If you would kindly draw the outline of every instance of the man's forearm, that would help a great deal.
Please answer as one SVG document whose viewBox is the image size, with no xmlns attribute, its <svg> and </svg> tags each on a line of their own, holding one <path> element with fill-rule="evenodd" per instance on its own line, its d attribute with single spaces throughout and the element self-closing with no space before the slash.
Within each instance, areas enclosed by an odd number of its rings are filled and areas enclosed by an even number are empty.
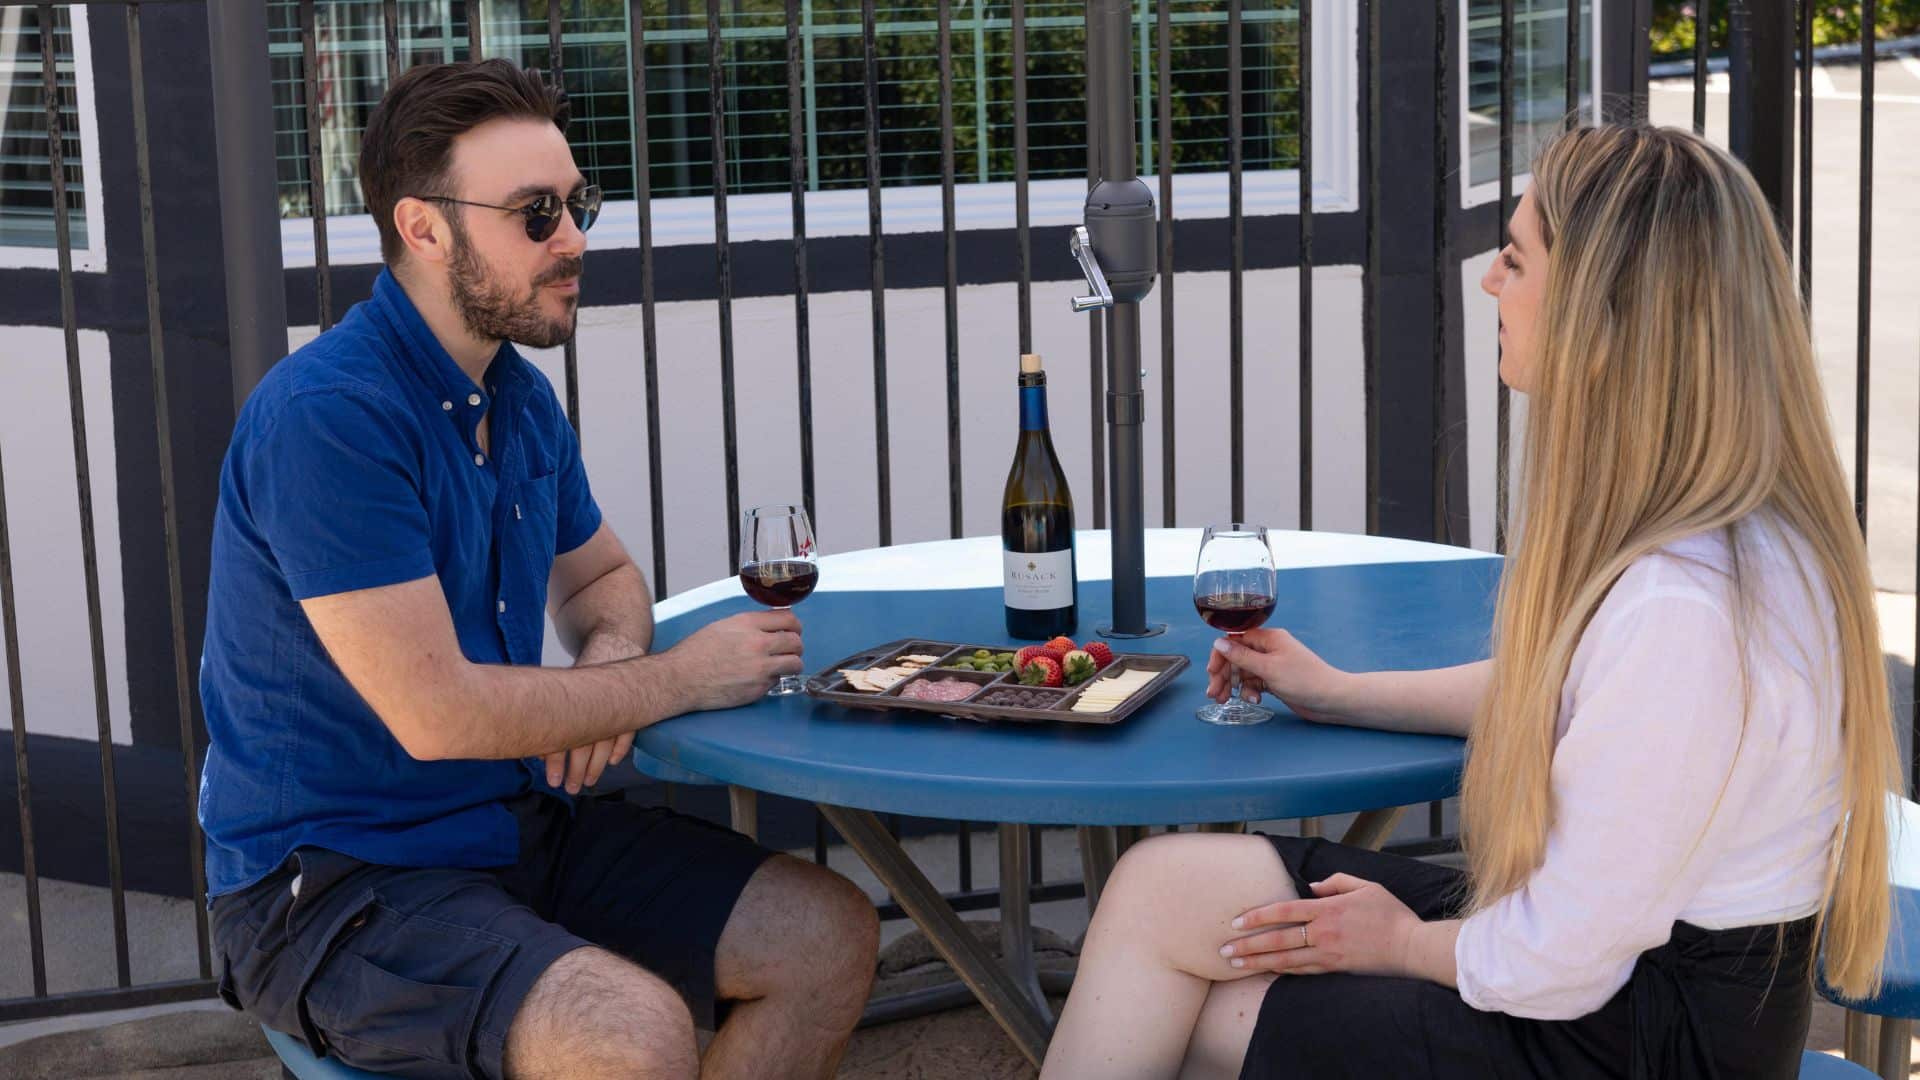
<svg viewBox="0 0 1920 1080">
<path fill-rule="evenodd" d="M 553 612 L 554 624 L 564 646 L 578 658 L 595 638 L 605 639 L 596 653 L 616 655 L 635 655 L 650 650 L 654 627 L 651 600 L 644 575 L 630 562 L 609 572 L 579 591 Z"/>
<path fill-rule="evenodd" d="M 469 665 L 433 706 L 440 721 L 435 757 L 454 759 L 511 759 L 536 756 L 626 734 L 693 708 L 679 691 L 683 685 L 670 654 L 640 657 L 587 667 L 564 669 L 511 665 Z"/>
</svg>

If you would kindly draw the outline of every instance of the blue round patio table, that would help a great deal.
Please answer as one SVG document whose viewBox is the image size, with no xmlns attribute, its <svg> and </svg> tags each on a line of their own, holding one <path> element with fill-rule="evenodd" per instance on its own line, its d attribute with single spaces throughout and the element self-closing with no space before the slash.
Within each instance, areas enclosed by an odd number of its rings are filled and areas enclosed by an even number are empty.
<svg viewBox="0 0 1920 1080">
<path fill-rule="evenodd" d="M 1025 893 L 1018 897 L 1018 921 L 1003 897 L 1003 926 L 1023 924 L 1005 944 L 1014 975 L 992 962 L 873 816 L 877 812 L 956 820 L 1094 826 L 1238 822 L 1380 810 L 1440 799 L 1456 793 L 1463 741 L 1308 723 L 1283 708 L 1266 725 L 1232 728 L 1203 724 L 1193 713 L 1204 702 L 1206 659 L 1217 634 L 1198 620 L 1190 594 L 1200 530 L 1149 530 L 1146 544 L 1148 614 L 1170 626 L 1163 636 L 1113 643 L 1116 651 L 1179 653 L 1192 663 L 1152 701 L 1118 725 L 983 723 L 918 713 L 855 710 L 796 696 L 670 719 L 638 733 L 636 767 L 660 780 L 724 784 L 813 801 L 888 887 L 1029 1058 L 1040 1061 L 1050 1023 L 1030 969 L 1022 971 Z M 1452 666 L 1486 657 L 1501 560 L 1472 550 L 1375 537 L 1278 531 L 1271 535 L 1279 581 L 1276 611 L 1267 625 L 1287 629 L 1333 664 L 1352 671 Z M 810 673 L 885 641 L 909 638 L 985 644 L 1007 642 L 999 583 L 1000 541 L 991 537 L 898 546 L 822 558 L 820 590 L 798 607 Z M 757 608 L 732 579 L 695 589 L 660 604 L 654 648 L 666 649 L 713 619 Z M 1105 532 L 1079 533 L 1079 637 L 1109 618 L 1109 546 Z M 1002 827 L 1002 880 L 1023 881 L 1008 871 L 1010 830 Z"/>
</svg>

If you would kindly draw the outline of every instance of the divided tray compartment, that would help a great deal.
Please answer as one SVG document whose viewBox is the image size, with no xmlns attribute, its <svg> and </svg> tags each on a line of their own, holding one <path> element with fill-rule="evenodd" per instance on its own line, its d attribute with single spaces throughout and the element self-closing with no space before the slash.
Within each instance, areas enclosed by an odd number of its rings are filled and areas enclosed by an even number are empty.
<svg viewBox="0 0 1920 1080">
<path fill-rule="evenodd" d="M 1107 725 L 1120 722 L 1160 693 L 1190 663 L 1184 655 L 1117 653 L 1113 663 L 1081 687 L 1049 688 L 1023 686 L 1012 673 L 989 673 L 941 667 L 957 659 L 970 657 L 981 648 L 997 653 L 1017 651 L 1018 647 L 992 643 L 964 643 L 908 638 L 873 646 L 833 664 L 808 678 L 805 692 L 817 699 L 857 709 L 918 711 L 977 721 L 1056 722 Z M 1156 677 L 1116 708 L 1102 713 L 1074 712 L 1071 707 L 1085 689 L 1111 676 L 1129 670 L 1152 670 Z M 938 657 L 935 661 L 881 693 L 853 690 L 840 671 L 890 666 L 893 660 L 909 655 Z M 925 701 L 900 695 L 905 686 L 920 680 L 955 678 L 981 686 L 972 696 L 957 702 Z M 1043 692 L 1052 702 L 1040 708 L 989 704 L 997 691 Z"/>
</svg>

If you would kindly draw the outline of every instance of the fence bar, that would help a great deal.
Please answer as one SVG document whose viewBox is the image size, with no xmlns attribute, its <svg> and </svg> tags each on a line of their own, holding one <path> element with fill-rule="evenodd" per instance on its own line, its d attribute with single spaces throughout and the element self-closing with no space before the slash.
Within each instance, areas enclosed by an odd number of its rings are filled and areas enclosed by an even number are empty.
<svg viewBox="0 0 1920 1080">
<path fill-rule="evenodd" d="M 869 250 L 871 290 L 878 518 L 879 543 L 884 547 L 892 543 L 890 446 L 886 359 L 885 296 L 885 260 L 882 209 L 877 41 L 874 0 L 861 0 L 863 58 L 866 166 L 869 224 Z"/>
<path fill-rule="evenodd" d="M 1160 207 L 1158 223 L 1161 356 L 1161 450 L 1163 527 L 1176 527 L 1176 415 L 1175 402 L 1176 348 L 1175 344 L 1174 259 L 1171 86 L 1172 74 L 1171 45 L 1171 0 L 1159 0 L 1157 18 L 1157 155 Z"/>
<path fill-rule="evenodd" d="M 1027 97 L 1026 0 L 1011 0 L 1012 83 L 1015 149 L 1015 185 L 1016 251 L 1018 272 L 1017 307 L 1019 349 L 1022 354 L 1033 351 L 1032 326 L 1032 281 L 1029 194 L 1029 140 L 1027 122 Z"/>
<path fill-rule="evenodd" d="M 1498 244 L 1503 249 L 1509 241 L 1508 224 L 1512 213 L 1514 34 L 1514 0 L 1501 0 L 1500 23 L 1499 126 L 1499 165 Z M 1495 551 L 1502 554 L 1506 551 L 1510 442 L 1510 391 L 1496 372 L 1496 412 Z M 1448 7 L 1447 0 L 1441 0 L 1442 19 Z"/>
<path fill-rule="evenodd" d="M 1580 28 L 1581 23 L 1580 12 L 1581 0 L 1567 0 L 1566 69 L 1566 125 L 1569 130 L 1579 127 L 1582 120 L 1580 110 L 1581 86 L 1579 58 Z"/>
<path fill-rule="evenodd" d="M 287 353 L 287 319 L 276 186 L 275 139 L 271 100 L 259 90 L 271 83 L 265 5 L 221 3 L 206 5 L 216 151 L 229 353 L 236 411 L 271 365 Z"/>
<path fill-rule="evenodd" d="M 1876 0 L 1861 0 L 1861 81 L 1857 296 L 1855 463 L 1855 499 L 1857 515 L 1863 534 L 1867 527 L 1868 505 L 1868 441 L 1871 359 L 1871 294 L 1873 187 Z"/>
<path fill-rule="evenodd" d="M 967 821 L 956 821 L 958 837 L 958 859 L 959 889 L 962 894 L 973 892 L 973 872 L 970 834 L 972 829 Z"/>
<path fill-rule="evenodd" d="M 306 130 L 308 180 L 314 249 L 318 326 L 323 331 L 332 326 L 332 295 L 328 249 L 327 208 L 323 169 L 322 135 L 318 121 L 318 105 L 319 91 L 316 0 L 299 0 L 299 14 L 303 54 L 304 119 Z"/>
<path fill-rule="evenodd" d="M 563 344 L 566 407 L 569 420 L 577 434 L 581 426 L 578 388 L 579 384 L 576 326 L 576 335 L 570 336 Z M 553 84 L 564 89 L 565 83 L 562 32 L 562 0 L 549 0 L 547 9 L 549 58 Z"/>
<path fill-rule="evenodd" d="M 382 0 L 383 31 L 387 64 L 386 73 L 389 87 L 397 79 L 402 71 L 400 53 L 400 36 L 398 19 L 397 0 Z"/>
<path fill-rule="evenodd" d="M 1299 142 L 1298 147 L 1299 205 L 1298 261 L 1299 265 L 1299 333 L 1298 352 L 1299 374 L 1299 529 L 1313 529 L 1313 288 L 1314 266 L 1313 256 L 1312 81 L 1312 54 L 1311 13 L 1314 0 L 1299 0 L 1297 29 Z"/>
<path fill-rule="evenodd" d="M 468 35 L 468 59 L 473 62 L 484 58 L 484 0 L 465 0 Z"/>
<path fill-rule="evenodd" d="M 1694 52 L 1692 117 L 1693 129 L 1696 134 L 1704 135 L 1706 126 L 1706 87 L 1711 25 L 1710 20 L 1711 0 L 1695 0 L 1695 43 Z"/>
<path fill-rule="evenodd" d="M 1231 519 L 1236 522 L 1245 520 L 1244 405 L 1244 282 L 1245 260 L 1243 190 L 1244 127 L 1243 76 L 1243 0 L 1228 0 L 1228 113 L 1230 257 L 1229 299 L 1229 353 L 1230 401 L 1229 406 Z"/>
<path fill-rule="evenodd" d="M 57 247 L 60 301 L 65 343 L 66 365 L 94 689 L 96 720 L 101 766 L 118 987 L 131 986 L 126 908 L 118 823 L 117 791 L 114 775 L 113 742 L 105 669 L 104 640 L 89 457 L 71 258 L 71 236 L 56 63 L 53 4 L 41 3 L 38 7 L 43 99 L 46 111 L 48 153 Z"/>
<path fill-rule="evenodd" d="M 1103 345 L 1103 320 L 1097 312 L 1087 320 L 1090 454 L 1089 461 L 1092 485 L 1093 527 L 1099 529 L 1107 526 L 1105 421 L 1106 397 L 1103 377 L 1106 355 Z M 1113 104 L 1106 93 L 1097 88 L 1097 73 L 1102 63 L 1111 62 L 1111 53 L 1103 43 L 1103 34 L 1107 32 L 1096 12 L 1096 4 L 1089 2 L 1084 10 L 1087 84 L 1086 105 L 1086 151 L 1088 192 L 1092 191 L 1105 172 L 1101 164 L 1102 144 L 1110 133 L 1102 121 L 1104 110 Z M 1124 86 L 1120 101 L 1131 102 L 1132 88 Z"/>
<path fill-rule="evenodd" d="M 1798 212 L 1799 234 L 1798 263 L 1802 302 L 1810 321 L 1812 304 L 1811 252 L 1813 241 L 1813 183 L 1813 73 L 1814 65 L 1812 35 L 1815 0 L 1804 0 L 1799 6 L 1798 48 L 1799 52 L 1799 203 Z"/>
<path fill-rule="evenodd" d="M 739 489 L 739 458 L 735 393 L 732 303 L 733 295 L 732 265 L 729 234 L 723 48 L 720 20 L 721 0 L 706 0 L 712 185 L 715 227 L 715 251 L 718 286 L 719 345 L 729 574 L 737 572 L 741 538 L 741 511 Z"/>
<path fill-rule="evenodd" d="M 139 6 L 133 3 L 126 11 L 136 172 L 140 209 L 143 267 L 154 400 L 157 455 L 170 608 L 172 642 L 188 836 L 188 853 L 200 978 L 212 978 L 203 849 L 196 822 L 199 790 L 198 750 L 195 723 L 193 668 L 190 664 L 181 567 L 179 526 L 168 386 L 160 306 L 147 113 Z"/>
<path fill-rule="evenodd" d="M 1362 392 L 1363 396 L 1365 533 L 1374 535 L 1380 532 L 1379 484 L 1381 424 L 1379 396 L 1376 391 L 1379 369 L 1379 351 L 1376 340 L 1376 312 L 1378 288 L 1384 265 L 1379 212 L 1381 185 L 1379 148 L 1375 144 L 1380 127 L 1383 98 L 1381 70 L 1381 13 L 1372 0 L 1357 0 L 1359 26 L 1363 28 L 1360 89 L 1363 95 L 1360 113 L 1359 166 L 1364 186 L 1361 210 L 1364 251 L 1364 270 L 1361 283 L 1362 323 Z"/>
<path fill-rule="evenodd" d="M 1449 124 L 1444 122 L 1452 81 L 1452 47 L 1449 42 L 1450 4 L 1443 0 L 1436 4 L 1436 40 L 1438 44 L 1433 80 L 1436 114 L 1433 154 L 1431 280 L 1433 312 L 1429 375 L 1430 397 L 1430 425 L 1436 441 L 1429 456 L 1431 484 L 1431 536 L 1435 542 L 1452 542 L 1452 524 L 1449 515 L 1449 454 L 1444 446 L 1450 397 L 1447 375 L 1449 308 L 1446 281 L 1456 270 L 1451 235 L 1455 195 L 1450 178 L 1455 171 Z"/>
<path fill-rule="evenodd" d="M 805 203 L 807 175 L 804 49 L 801 33 L 803 15 L 800 0 L 786 0 L 786 11 L 791 213 L 793 220 L 793 259 L 795 291 L 796 359 L 797 364 L 802 502 L 812 520 L 816 518 L 815 471 L 810 338 L 810 310 Z"/>
<path fill-rule="evenodd" d="M 944 315 L 946 354 L 947 435 L 950 535 L 957 539 L 963 536 L 963 507 L 960 396 L 960 361 L 957 301 L 957 239 L 956 235 L 951 0 L 938 0 L 939 83 L 944 274 Z"/>
<path fill-rule="evenodd" d="M 650 151 L 648 133 L 646 46 L 644 32 L 644 12 L 629 0 L 627 7 L 632 111 L 632 146 L 640 251 L 640 278 L 651 537 L 654 593 L 657 600 L 667 596 L 665 527 L 664 522 L 662 448 L 660 429 L 659 375 L 650 180 Z"/>
<path fill-rule="evenodd" d="M 4 464 L 0 464 L 0 633 L 4 643 L 22 851 L 22 865 L 26 898 L 33 992 L 35 998 L 47 995 L 45 952 L 31 802 L 27 736 L 19 642 L 4 475 Z"/>
</svg>

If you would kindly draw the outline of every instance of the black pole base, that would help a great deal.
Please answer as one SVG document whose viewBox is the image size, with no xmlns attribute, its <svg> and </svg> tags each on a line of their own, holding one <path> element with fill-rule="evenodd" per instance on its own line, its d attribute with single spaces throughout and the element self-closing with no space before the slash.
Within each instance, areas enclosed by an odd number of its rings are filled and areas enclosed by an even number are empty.
<svg viewBox="0 0 1920 1080">
<path fill-rule="evenodd" d="M 1167 632 L 1168 624 L 1164 623 L 1148 622 L 1144 629 L 1136 632 L 1116 630 L 1110 623 L 1096 627 L 1096 634 L 1102 638 L 1118 640 L 1127 640 L 1147 638 L 1159 636 Z"/>
</svg>

